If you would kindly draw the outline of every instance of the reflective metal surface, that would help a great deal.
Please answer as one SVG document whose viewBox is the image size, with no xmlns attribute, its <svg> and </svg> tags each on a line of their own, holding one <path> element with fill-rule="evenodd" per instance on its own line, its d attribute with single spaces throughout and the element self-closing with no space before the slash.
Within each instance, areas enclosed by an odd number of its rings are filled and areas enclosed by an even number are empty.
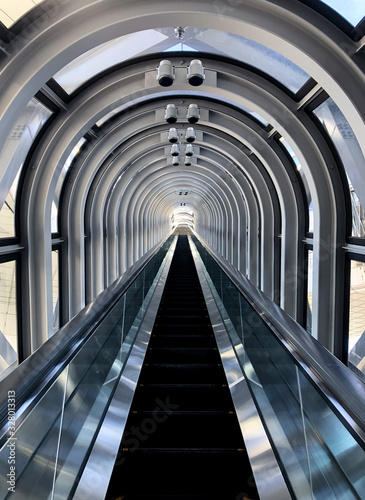
<svg viewBox="0 0 365 500">
<path fill-rule="evenodd" d="M 205 276 L 201 260 L 194 244 L 189 237 L 190 245 L 210 318 L 230 390 L 250 461 L 258 491 L 262 500 L 288 500 L 292 498 L 289 492 L 256 408 L 248 388 L 245 376 L 239 363 L 235 352 Z"/>
<path fill-rule="evenodd" d="M 6 474 L 9 470 L 9 446 L 16 448 L 16 492 L 19 498 L 34 498 L 41 500 L 72 497 L 73 490 L 97 435 L 104 416 L 129 356 L 131 365 L 145 347 L 141 342 L 131 350 L 166 263 L 168 251 L 174 238 L 173 235 L 152 257 L 138 274 L 131 277 L 128 287 L 122 295 L 117 293 L 117 300 L 112 300 L 111 308 L 103 310 L 96 324 L 87 324 L 76 339 L 66 359 L 52 354 L 44 362 L 53 363 L 51 373 L 34 371 L 40 378 L 38 391 L 30 384 L 32 390 L 27 401 L 29 411 L 21 411 L 21 393 L 15 385 L 12 390 L 20 408 L 14 416 L 14 434 L 10 433 L 9 426 L 4 426 L 0 452 L 0 497 L 5 498 L 9 494 Z M 34 355 L 29 358 L 28 369 L 37 360 L 40 356 Z M 127 369 L 124 374 L 128 381 L 133 380 Z M 87 310 L 95 312 L 92 306 Z"/>
<path fill-rule="evenodd" d="M 355 426 L 342 418 L 344 413 L 338 411 L 340 404 L 334 396 L 323 390 L 323 384 L 319 384 L 311 374 L 311 366 L 306 365 L 289 342 L 279 339 L 271 324 L 250 304 L 209 252 L 194 238 L 202 263 L 203 270 L 241 368 L 246 377 L 247 385 L 258 409 L 267 433 L 291 492 L 294 498 L 340 498 L 353 499 L 364 498 L 365 482 L 363 475 L 365 464 L 365 453 L 362 438 L 354 432 Z"/>
<path fill-rule="evenodd" d="M 176 236 L 167 255 L 165 266 L 161 274 L 159 282 L 156 288 L 125 367 L 116 389 L 85 468 L 73 498 L 75 500 L 82 500 L 86 499 L 103 500 L 106 493 L 115 462 L 118 461 L 118 450 L 140 373 L 156 316 L 163 292 L 170 267 L 172 258 L 176 246 L 177 238 Z"/>
<path fill-rule="evenodd" d="M 16 418 L 19 418 L 20 407 L 23 413 L 31 402 L 26 400 L 26 394 L 32 390 L 32 386 L 38 390 L 47 383 L 47 379 L 52 377 L 56 371 L 60 370 L 60 360 L 63 353 L 67 359 L 71 353 L 79 348 L 79 338 L 86 339 L 89 331 L 96 327 L 102 320 L 107 309 L 111 307 L 118 297 L 128 288 L 139 272 L 153 257 L 166 240 L 157 245 L 129 269 L 108 288 L 101 293 L 97 298 L 62 328 L 30 357 L 14 370 L 1 379 L 2 390 L 0 396 L 0 430 L 5 424 L 5 432 L 7 421 L 7 391 L 16 389 L 17 393 L 18 413 Z M 4 433 L 4 429 L 0 434 L 0 440 Z M 48 376 L 44 377 L 46 372 Z"/>
<path fill-rule="evenodd" d="M 224 259 L 210 250 L 208 245 L 196 234 L 194 235 L 229 277 L 251 306 L 270 327 L 280 340 L 288 348 L 299 364 L 303 365 L 303 361 L 306 366 L 311 368 L 307 373 L 313 380 L 317 384 L 332 397 L 337 410 L 365 443 L 365 384 L 344 365 L 309 334 L 290 316 L 272 301 L 260 290 Z"/>
</svg>

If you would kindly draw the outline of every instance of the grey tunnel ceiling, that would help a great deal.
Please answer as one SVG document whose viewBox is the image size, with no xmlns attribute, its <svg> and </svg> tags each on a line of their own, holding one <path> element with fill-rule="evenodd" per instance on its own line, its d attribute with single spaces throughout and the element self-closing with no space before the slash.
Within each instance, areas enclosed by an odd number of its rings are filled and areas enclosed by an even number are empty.
<svg viewBox="0 0 365 500">
<path fill-rule="evenodd" d="M 362 33 L 318 1 L 317 9 L 299 1 L 269 0 L 212 2 L 204 0 L 186 1 L 135 1 L 45 0 L 11 28 L 3 45 L 0 103 L 0 146 L 6 150 L 9 132 L 27 111 L 41 114 L 40 106 L 51 108 L 52 116 L 35 143 L 21 173 L 21 197 L 17 197 L 19 245 L 27 251 L 23 271 L 32 287 L 26 298 L 32 349 L 47 338 L 52 321 L 51 292 L 51 252 L 56 240 L 65 247 L 63 254 L 64 317 L 69 319 L 179 224 L 190 224 L 202 238 L 296 319 L 304 313 L 299 283 L 303 241 L 308 237 L 318 262 L 313 277 L 313 288 L 318 297 L 322 284 L 335 280 L 341 257 L 327 248 L 343 248 L 352 226 L 348 175 L 361 204 L 365 205 L 365 176 L 362 165 L 344 165 L 319 123 L 326 123 L 326 114 L 313 115 L 329 98 L 357 140 L 358 155 L 364 161 L 365 143 L 364 57 Z M 334 349 L 337 293 L 337 284 L 313 307 L 313 327 L 324 344 Z M 18 173 L 4 161 L 0 166 L 0 198 L 3 204 Z M 195 59 L 202 61 L 206 78 L 201 86 L 192 86 L 186 79 L 188 64 Z M 170 60 L 176 77 L 170 87 L 161 86 L 157 79 L 157 69 L 161 60 Z M 180 145 L 180 165 L 173 166 L 168 131 L 176 127 Z M 193 127 L 196 133 L 190 165 L 185 165 L 186 128 Z M 167 104 L 174 104 L 179 112 L 177 122 L 169 125 L 164 118 Z M 200 120 L 192 125 L 185 116 L 190 103 L 199 106 Z M 178 26 L 187 27 L 182 39 L 176 38 L 173 30 Z"/>
</svg>

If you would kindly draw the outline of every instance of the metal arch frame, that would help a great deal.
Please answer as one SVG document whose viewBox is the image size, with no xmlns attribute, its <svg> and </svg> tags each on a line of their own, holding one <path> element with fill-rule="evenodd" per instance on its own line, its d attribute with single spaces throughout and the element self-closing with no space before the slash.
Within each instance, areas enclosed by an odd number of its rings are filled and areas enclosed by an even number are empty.
<svg viewBox="0 0 365 500">
<path fill-rule="evenodd" d="M 223 228 L 222 227 L 224 208 L 227 210 L 226 206 L 221 199 L 217 196 L 216 202 L 221 208 L 221 210 L 217 212 L 220 216 L 221 221 L 216 221 L 218 222 L 217 226 L 219 227 L 217 228 Z M 119 213 L 120 213 L 120 217 L 125 213 L 125 207 L 121 203 Z M 174 173 L 176 172 L 176 168 L 171 166 L 167 166 L 166 169 L 167 171 L 170 170 Z M 120 220 L 120 224 L 122 223 L 121 218 Z M 141 185 L 143 182 L 139 181 Z M 127 259 L 127 266 L 128 264 L 128 257 Z M 214 189 L 211 186 L 210 189 Z M 207 182 L 205 184 L 209 185 Z M 182 176 L 179 173 L 180 177 Z M 178 173 L 176 173 L 177 177 Z M 222 236 L 222 240 L 223 242 L 223 238 Z M 218 187 L 221 188 L 221 186 Z M 220 224 L 218 223 L 221 222 Z"/>
<path fill-rule="evenodd" d="M 231 142 L 225 137 L 214 135 L 212 142 L 216 150 L 210 149 L 210 134 L 206 133 L 204 139 L 204 147 L 202 150 L 206 149 L 208 157 L 222 155 L 225 159 L 224 166 L 234 177 L 240 185 L 243 190 L 246 204 L 250 198 L 252 193 L 253 201 L 250 203 L 256 203 L 259 217 L 259 224 L 257 224 L 257 231 L 260 227 L 260 249 L 259 247 L 260 261 L 266 265 L 261 267 L 261 274 L 260 279 L 256 279 L 257 283 L 267 293 L 269 297 L 273 298 L 274 294 L 274 284 L 273 280 L 274 272 L 274 263 L 272 243 L 274 236 L 274 209 L 271 193 L 276 190 L 271 182 L 272 187 L 270 192 L 267 182 L 271 180 L 264 166 L 259 170 L 253 162 L 254 155 L 248 156 L 237 147 L 233 145 L 233 138 Z M 247 243 L 244 239 L 241 243 L 241 252 L 239 270 L 248 277 L 250 267 L 246 260 L 246 247 Z M 266 174 L 266 179 L 264 176 L 264 171 Z M 246 189 L 242 187 L 246 185 Z"/>
<path fill-rule="evenodd" d="M 99 213 L 100 209 L 100 208 L 99 206 L 96 212 Z M 234 172 L 232 170 L 232 172 L 234 176 Z M 109 184 L 107 183 L 106 183 L 107 185 Z M 227 166 L 227 165 L 226 164 L 226 166 Z M 245 190 L 244 189 L 244 191 L 245 191 Z"/>
<path fill-rule="evenodd" d="M 226 210 L 227 217 L 226 215 L 225 239 L 227 243 L 226 248 L 226 252 L 222 254 L 226 259 L 231 260 L 231 253 L 228 247 L 232 245 L 233 238 L 235 233 L 234 226 L 239 221 L 239 212 L 237 204 L 237 194 L 237 185 L 236 187 L 232 181 L 228 184 L 224 183 L 220 184 L 220 188 L 224 187 L 224 191 L 227 199 Z M 215 163 L 207 163 L 206 167 L 200 158 L 197 161 L 192 163 L 191 167 L 182 171 L 189 178 L 194 172 L 194 168 L 202 169 L 209 171 L 212 181 L 218 178 L 220 181 L 220 175 L 221 169 Z M 138 224 L 136 220 L 137 213 L 134 214 L 134 225 Z M 140 198 L 143 198 L 142 193 Z M 236 195 L 234 191 L 236 191 Z"/>
<path fill-rule="evenodd" d="M 120 205 L 120 197 L 122 193 L 122 189 L 119 189 L 116 184 L 112 187 L 110 187 L 113 191 L 113 193 L 109 200 L 108 213 L 112 213 L 114 218 L 114 214 L 121 213 L 124 209 Z M 137 159 L 133 164 L 133 169 L 129 168 L 120 176 L 120 182 L 123 182 L 125 189 L 142 165 L 144 171 L 147 167 Z M 123 272 L 126 267 L 126 264 L 123 264 L 124 258 L 122 255 L 120 258 L 121 262 L 119 266 L 119 272 Z M 119 180 L 119 175 L 113 174 L 110 169 L 109 176 Z M 130 158 L 124 158 L 126 159 L 118 158 L 126 164 L 130 164 Z M 155 152 L 156 158 L 154 161 L 157 162 L 161 160 L 161 156 L 159 156 L 158 152 Z M 120 221 L 116 225 L 118 228 L 119 237 L 121 236 L 121 230 Z M 109 215 L 108 217 L 109 223 L 112 228 L 113 222 L 113 218 L 109 219 Z M 110 183 L 106 182 L 105 185 L 106 189 L 109 189 Z M 121 255 L 124 251 L 122 248 L 119 253 Z M 163 162 L 165 163 L 167 159 L 163 158 Z M 103 198 L 104 194 L 102 194 L 101 199 Z"/>
<path fill-rule="evenodd" d="M 116 132 L 120 127 L 120 125 L 116 126 L 113 126 L 113 130 Z M 134 125 L 137 129 L 138 128 L 138 117 L 137 119 L 137 123 L 134 123 Z M 75 210 L 72 210 L 73 216 L 73 220 L 74 218 Z M 85 175 L 83 175 L 82 177 L 83 181 L 85 179 Z M 105 140 L 106 135 L 103 135 L 103 139 Z M 77 200 L 79 200 L 79 197 L 77 197 Z M 73 290 L 76 287 L 72 287 Z M 106 155 L 107 154 L 104 154 L 104 158 Z M 74 273 L 71 274 L 74 275 Z M 125 124 L 124 127 L 125 129 Z M 94 160 L 95 162 L 95 159 Z"/>
<path fill-rule="evenodd" d="M 209 171 L 214 166 L 217 170 L 225 188 L 228 188 L 233 195 L 232 210 L 234 205 L 236 212 L 232 219 L 232 227 L 225 236 L 226 246 L 225 252 L 221 252 L 224 258 L 232 263 L 238 270 L 241 260 L 239 243 L 243 234 L 243 240 L 246 241 L 246 228 L 248 223 L 254 229 L 259 226 L 260 216 L 256 200 L 251 191 L 245 189 L 245 177 L 241 177 L 242 184 L 237 181 L 237 178 L 229 173 L 229 168 L 227 159 L 225 159 L 224 165 L 220 162 L 220 158 L 213 155 L 205 155 L 202 147 L 199 157 L 196 161 L 197 167 L 204 167 Z M 257 240 L 254 236 L 248 238 L 249 242 L 249 246 L 252 251 L 252 259 L 249 259 L 249 272 L 253 282 L 257 285 L 257 273 L 258 267 L 255 257 L 258 253 Z M 244 212 L 242 213 L 239 208 L 239 203 L 242 198 L 245 198 Z"/>
<path fill-rule="evenodd" d="M 332 271 L 336 266 L 335 265 L 333 261 L 330 266 L 329 266 L 331 269 Z M 318 249 L 319 254 L 321 250 L 321 249 L 319 244 Z M 332 208 L 335 209 L 333 202 L 332 204 Z M 329 272 L 325 273 L 328 277 Z M 318 284 L 320 281 L 321 280 L 318 280 Z M 319 291 L 319 286 L 317 287 L 318 289 Z M 333 313 L 332 311 L 332 315 L 333 317 Z M 325 184 L 325 182 L 322 183 Z M 287 211 L 286 213 L 288 213 Z M 321 222 L 323 222 L 322 220 Z M 323 223 L 322 225 L 324 225 Z M 322 265 L 321 267 L 323 267 Z M 324 281 L 326 281 L 325 279 Z M 332 224 L 332 221 L 331 222 Z M 332 322 L 333 324 L 333 321 Z"/>
<path fill-rule="evenodd" d="M 57 70 L 82 53 L 86 47 L 91 48 L 115 37 L 144 29 L 147 24 L 151 28 L 176 25 L 176 17 L 185 25 L 194 26 L 200 21 L 200 27 L 214 28 L 237 34 L 245 33 L 249 37 L 271 47 L 291 59 L 300 60 L 303 69 L 319 82 L 337 102 L 343 102 L 345 114 L 357 136 L 364 137 L 364 106 L 361 92 L 364 82 L 364 75 L 356 65 L 355 58 L 359 46 L 330 22 L 303 4 L 294 3 L 289 6 L 284 0 L 278 0 L 274 3 L 261 0 L 254 3 L 248 0 L 244 0 L 234 7 L 224 6 L 223 10 L 202 0 L 184 2 L 184 11 L 177 0 L 171 0 L 168 5 L 162 0 L 154 1 L 153 6 L 146 0 L 137 4 L 131 1 L 119 5 L 112 2 L 104 2 L 102 7 L 96 2 L 86 5 L 83 0 L 64 4 L 40 25 L 31 27 L 30 33 L 20 34 L 7 46 L 9 56 L 5 63 L 6 70 L 0 78 L 1 87 L 6 90 L 0 100 L 0 138 L 7 137 L 2 127 L 12 125 L 23 107 L 45 82 L 50 79 Z M 15 81 L 28 82 L 22 87 L 14 85 Z M 344 71 L 336 72 L 339 62 Z M 39 57 L 34 62 L 33 53 Z M 13 79 L 18 72 L 20 79 Z M 72 17 L 74 22 L 68 23 Z M 362 140 L 363 151 L 365 146 Z"/>
</svg>

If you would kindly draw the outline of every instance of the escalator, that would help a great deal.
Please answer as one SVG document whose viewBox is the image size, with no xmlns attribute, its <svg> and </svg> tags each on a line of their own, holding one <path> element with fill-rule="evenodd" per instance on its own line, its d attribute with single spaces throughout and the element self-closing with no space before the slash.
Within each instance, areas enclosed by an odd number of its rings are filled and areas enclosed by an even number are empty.
<svg viewBox="0 0 365 500">
<path fill-rule="evenodd" d="M 154 248 L 58 332 L 2 380 L 0 395 L 0 498 L 40 500 L 82 500 L 185 499 L 248 500 L 331 499 L 365 500 L 365 388 L 362 382 L 264 294 L 195 235 L 177 237 L 173 233 Z M 8 486 L 9 452 L 16 454 L 15 494 Z M 9 417 L 9 397 L 16 392 L 16 414 Z"/>
<path fill-rule="evenodd" d="M 140 376 L 110 482 L 106 499 L 173 499 L 184 498 L 237 500 L 258 498 L 251 468 L 211 325 L 187 237 L 179 236 L 177 245 Z"/>
</svg>

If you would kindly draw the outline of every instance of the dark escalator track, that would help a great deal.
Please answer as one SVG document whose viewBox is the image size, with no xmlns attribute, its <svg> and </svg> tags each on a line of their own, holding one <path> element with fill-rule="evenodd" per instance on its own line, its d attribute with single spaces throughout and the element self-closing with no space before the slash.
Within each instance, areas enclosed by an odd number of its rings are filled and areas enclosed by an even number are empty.
<svg viewBox="0 0 365 500">
<path fill-rule="evenodd" d="M 254 499 L 258 497 L 239 425 L 215 340 L 194 263 L 186 236 L 179 236 L 176 249 L 131 408 L 110 483 L 106 499 L 214 499 L 229 500 Z"/>
</svg>

